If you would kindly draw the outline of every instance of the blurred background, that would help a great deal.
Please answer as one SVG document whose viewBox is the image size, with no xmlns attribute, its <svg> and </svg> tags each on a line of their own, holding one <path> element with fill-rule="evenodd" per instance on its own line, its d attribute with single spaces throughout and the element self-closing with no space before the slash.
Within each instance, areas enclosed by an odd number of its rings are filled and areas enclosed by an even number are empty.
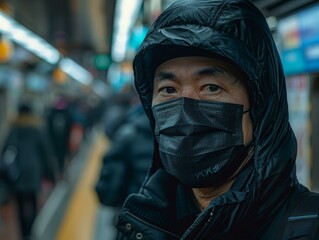
<svg viewBox="0 0 319 240">
<path fill-rule="evenodd" d="M 29 172 L 34 178 L 34 187 L 8 187 L 0 182 L 0 240 L 15 239 L 84 239 L 114 239 L 116 233 L 114 226 L 117 211 L 126 195 L 135 190 L 124 189 L 124 185 L 132 182 L 130 178 L 142 179 L 151 160 L 152 146 L 145 143 L 152 142 L 147 122 L 142 126 L 133 119 L 145 117 L 133 86 L 132 60 L 148 29 L 156 17 L 175 0 L 30 0 L 26 1 L 10 0 L 0 0 L 0 142 L 1 158 L 13 163 L 17 157 L 38 156 L 30 169 L 14 169 L 21 178 Z M 314 191 L 319 191 L 319 133 L 319 73 L 319 3 L 315 0 L 251 0 L 265 15 L 278 47 L 286 75 L 290 120 L 298 141 L 297 172 L 300 181 Z M 116 172 L 123 180 L 116 192 L 110 185 L 114 186 L 111 180 Z M 133 166 L 126 157 L 134 155 L 139 159 L 144 158 L 138 165 Z M 131 153 L 128 149 L 134 140 L 141 143 Z M 38 178 L 34 177 L 35 169 L 40 169 Z M 18 180 L 13 180 L 12 186 L 18 186 Z M 109 196 L 119 196 L 124 195 L 115 200 Z M 116 166 L 121 160 L 123 167 Z"/>
</svg>

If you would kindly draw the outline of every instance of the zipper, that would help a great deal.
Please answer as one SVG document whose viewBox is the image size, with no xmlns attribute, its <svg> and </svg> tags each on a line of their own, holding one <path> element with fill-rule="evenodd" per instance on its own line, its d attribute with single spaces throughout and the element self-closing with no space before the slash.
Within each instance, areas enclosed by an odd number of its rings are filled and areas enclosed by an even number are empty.
<svg viewBox="0 0 319 240">
<path fill-rule="evenodd" d="M 204 225 L 199 231 L 195 238 L 193 239 L 196 240 L 200 239 L 200 238 L 203 234 L 207 228 L 213 217 L 215 208 L 215 206 L 211 211 L 207 220 Z"/>
<path fill-rule="evenodd" d="M 168 231 L 163 229 L 148 222 L 147 222 L 144 220 L 129 212 L 127 212 L 127 214 L 139 221 L 152 228 L 156 229 L 169 235 L 177 239 L 181 239 L 179 238 L 181 237 Z"/>
<path fill-rule="evenodd" d="M 194 239 L 194 240 L 198 240 L 200 238 L 207 228 L 213 217 L 215 208 L 215 206 L 211 211 L 207 220 L 204 225 L 200 230 Z"/>
</svg>

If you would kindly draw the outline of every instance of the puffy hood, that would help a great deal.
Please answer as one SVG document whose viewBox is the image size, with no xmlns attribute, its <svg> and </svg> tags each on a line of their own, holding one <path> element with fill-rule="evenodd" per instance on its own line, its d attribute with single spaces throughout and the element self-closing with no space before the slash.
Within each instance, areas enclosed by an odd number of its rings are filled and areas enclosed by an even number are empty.
<svg viewBox="0 0 319 240">
<path fill-rule="evenodd" d="M 268 236 L 264 235 L 266 227 L 278 228 L 275 232 L 279 232 L 282 226 L 271 222 L 288 201 L 289 197 L 294 190 L 300 187 L 296 178 L 295 169 L 295 163 L 297 147 L 295 137 L 288 121 L 288 110 L 286 94 L 285 78 L 277 49 L 265 19 L 257 8 L 247 0 L 186 0 L 177 1 L 162 13 L 152 26 L 145 38 L 133 62 L 135 78 L 135 84 L 145 110 L 148 115 L 154 135 L 154 119 L 151 108 L 152 102 L 154 71 L 158 65 L 167 60 L 181 56 L 210 56 L 216 58 L 220 58 L 233 64 L 242 70 L 246 75 L 251 108 L 249 113 L 253 123 L 254 147 L 254 154 L 248 166 L 241 171 L 230 190 L 211 201 L 208 207 L 197 216 L 195 220 L 183 235 L 176 239 L 233 239 L 233 235 L 238 239 L 269 239 L 274 236 L 272 231 Z M 128 218 L 140 219 L 157 229 L 166 229 L 161 232 L 175 232 L 172 228 L 177 223 L 175 214 L 181 203 L 177 200 L 180 184 L 163 170 L 159 154 L 159 145 L 155 142 L 154 149 L 153 164 L 139 194 L 130 196 L 124 204 L 123 213 L 119 218 L 120 223 L 125 224 Z M 248 237 L 243 235 L 255 229 Z M 163 236 L 155 239 L 168 239 Z"/>
<path fill-rule="evenodd" d="M 295 174 L 293 170 L 296 153 L 296 141 L 288 120 L 288 112 L 285 79 L 279 55 L 271 33 L 263 16 L 257 8 L 248 1 L 240 0 L 189 0 L 187 1 L 177 1 L 167 9 L 163 13 L 153 24 L 139 50 L 133 62 L 136 88 L 153 127 L 154 123 L 151 108 L 153 88 L 153 77 L 154 71 L 158 65 L 167 60 L 181 56 L 209 56 L 221 58 L 238 66 L 247 76 L 251 107 L 250 115 L 253 122 L 255 146 L 254 164 L 258 174 L 257 181 L 277 175 L 284 171 L 290 171 L 294 182 Z M 155 152 L 154 165 L 154 170 L 160 166 L 159 158 Z"/>
</svg>

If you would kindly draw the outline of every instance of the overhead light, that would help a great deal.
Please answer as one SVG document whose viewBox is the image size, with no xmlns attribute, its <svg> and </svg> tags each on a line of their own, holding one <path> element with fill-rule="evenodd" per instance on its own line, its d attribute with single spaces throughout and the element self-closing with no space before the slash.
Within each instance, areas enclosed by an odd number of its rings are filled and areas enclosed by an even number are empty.
<svg viewBox="0 0 319 240">
<path fill-rule="evenodd" d="M 93 75 L 88 71 L 71 59 L 69 58 L 65 58 L 60 61 L 60 67 L 62 71 L 69 75 L 69 76 L 85 85 L 90 85 L 93 80 Z"/>
<path fill-rule="evenodd" d="M 142 0 L 118 0 L 118 3 L 116 4 L 115 15 L 114 30 L 112 50 L 112 59 L 117 62 L 120 62 L 124 60 L 128 41 L 130 36 L 130 32 L 138 16 L 139 11 L 141 7 Z"/>
<path fill-rule="evenodd" d="M 29 51 L 38 57 L 51 64 L 57 64 L 60 58 L 60 54 L 59 51 L 43 39 L 20 24 L 12 18 L 8 16 L 2 12 L 0 12 L 0 32 L 4 35 L 9 39 L 13 41 Z"/>
<path fill-rule="evenodd" d="M 14 23 L 13 19 L 9 17 L 1 12 L 0 13 L 0 31 L 4 33 L 9 32 L 10 32 L 12 28 L 13 28 L 15 23 Z"/>
</svg>

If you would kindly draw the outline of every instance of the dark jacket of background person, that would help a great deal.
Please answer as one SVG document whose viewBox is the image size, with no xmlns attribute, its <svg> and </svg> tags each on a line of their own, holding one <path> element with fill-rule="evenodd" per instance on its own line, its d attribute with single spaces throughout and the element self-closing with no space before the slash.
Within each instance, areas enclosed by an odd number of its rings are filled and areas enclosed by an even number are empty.
<svg viewBox="0 0 319 240">
<path fill-rule="evenodd" d="M 41 185 L 41 181 L 45 178 L 50 180 L 54 180 L 56 167 L 52 153 L 48 144 L 48 140 L 41 128 L 39 119 L 32 114 L 31 110 L 23 110 L 24 106 L 21 106 L 19 115 L 13 123 L 3 149 L 5 150 L 6 146 L 13 145 L 17 147 L 18 154 L 17 157 L 18 166 L 20 170 L 20 176 L 14 185 L 13 188 L 15 192 L 39 192 Z"/>
<path fill-rule="evenodd" d="M 110 149 L 106 154 L 104 158 L 99 180 L 96 186 L 96 191 L 101 203 L 107 206 L 120 207 L 123 203 L 125 199 L 129 194 L 138 192 L 145 178 L 151 163 L 153 148 L 153 139 L 148 119 L 145 113 L 141 107 L 139 107 L 130 113 L 131 116 L 124 125 L 120 127 L 116 133 Z"/>
<path fill-rule="evenodd" d="M 41 184 L 44 179 L 48 180 L 54 183 L 55 179 L 56 165 L 48 144 L 48 139 L 44 136 L 44 132 L 37 117 L 33 115 L 31 107 L 24 104 L 19 107 L 19 113 L 12 125 L 8 136 L 4 146 L 3 153 L 10 146 L 14 146 L 17 150 L 16 161 L 16 165 L 20 174 L 15 182 L 6 182 L 11 195 L 17 205 L 18 217 L 20 224 L 22 236 L 26 239 L 29 239 L 31 233 L 31 229 L 39 207 L 38 198 L 41 188 Z"/>
<path fill-rule="evenodd" d="M 160 160 L 158 144 L 156 142 L 152 167 L 139 194 L 134 194 L 127 198 L 119 216 L 118 228 L 122 235 L 120 239 L 150 239 L 154 240 L 171 239 L 207 239 L 211 240 L 240 239 L 250 240 L 289 239 L 283 237 L 282 233 L 291 209 L 308 190 L 297 181 L 295 166 L 297 146 L 295 136 L 288 121 L 288 111 L 284 73 L 277 50 L 270 31 L 262 14 L 248 1 L 220 1 L 195 0 L 193 1 L 177 1 L 160 15 L 151 28 L 133 62 L 136 87 L 154 130 L 154 120 L 151 107 L 152 101 L 154 69 L 166 60 L 181 56 L 219 56 L 240 67 L 248 77 L 248 91 L 251 108 L 249 113 L 253 122 L 254 154 L 249 164 L 241 171 L 229 191 L 212 200 L 204 211 L 195 210 L 194 219 L 181 221 L 185 207 L 191 203 L 188 192 L 179 182 L 165 171 Z"/>
</svg>

